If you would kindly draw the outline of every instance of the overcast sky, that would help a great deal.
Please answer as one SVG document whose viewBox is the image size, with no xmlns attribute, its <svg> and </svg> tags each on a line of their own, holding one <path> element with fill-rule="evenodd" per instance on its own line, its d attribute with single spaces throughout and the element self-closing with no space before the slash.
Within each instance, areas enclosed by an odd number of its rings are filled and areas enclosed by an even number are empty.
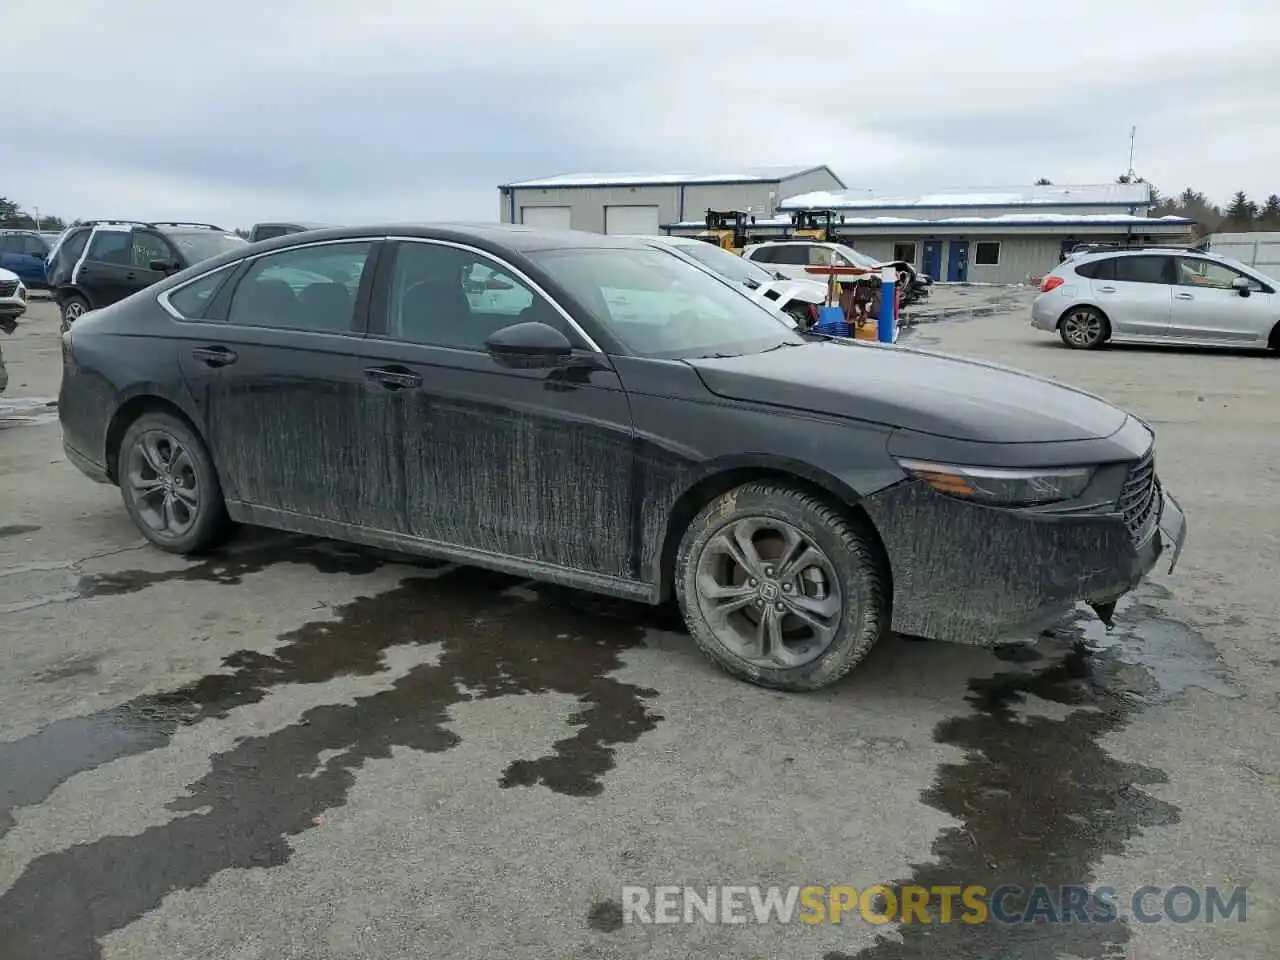
<svg viewBox="0 0 1280 960">
<path fill-rule="evenodd" d="M 109 216 L 209 220 L 231 228 L 278 217 L 317 220 L 497 219 L 499 183 L 573 171 L 720 172 L 761 165 L 827 163 L 852 187 L 904 192 L 1029 183 L 1044 175 L 1058 183 L 1109 182 L 1127 168 L 1129 127 L 1137 124 L 1136 171 L 1168 194 L 1190 184 L 1222 202 L 1240 188 L 1259 198 L 1280 190 L 1280 2 L 1009 0 L 802 3 L 797 0 L 610 0 L 606 3 L 406 0 L 222 0 L 10 0 L 4 6 L 4 127 L 0 137 L 0 195 L 67 219 Z"/>
</svg>

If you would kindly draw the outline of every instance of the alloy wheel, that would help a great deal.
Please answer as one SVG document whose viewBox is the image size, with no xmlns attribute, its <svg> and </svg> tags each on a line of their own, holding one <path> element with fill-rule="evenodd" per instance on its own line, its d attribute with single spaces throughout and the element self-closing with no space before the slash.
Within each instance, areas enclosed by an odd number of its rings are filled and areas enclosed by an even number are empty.
<svg viewBox="0 0 1280 960">
<path fill-rule="evenodd" d="M 139 435 L 129 452 L 125 482 L 139 518 L 161 539 L 171 539 L 181 537 L 191 530 L 198 517 L 200 505 L 199 483 L 192 457 L 178 438 L 164 430 L 152 429 Z"/>
<path fill-rule="evenodd" d="M 822 655 L 835 640 L 845 611 L 843 596 L 834 566 L 820 547 L 792 524 L 774 518 L 744 517 L 725 526 L 708 541 L 699 557 L 696 570 L 697 603 L 717 640 L 730 652 L 753 665 L 770 668 L 803 666 Z"/>
<path fill-rule="evenodd" d="M 1063 329 L 1067 339 L 1073 346 L 1088 347 L 1098 342 L 1102 335 L 1102 320 L 1098 315 L 1090 311 L 1077 311 L 1068 315 L 1063 322 Z"/>
</svg>

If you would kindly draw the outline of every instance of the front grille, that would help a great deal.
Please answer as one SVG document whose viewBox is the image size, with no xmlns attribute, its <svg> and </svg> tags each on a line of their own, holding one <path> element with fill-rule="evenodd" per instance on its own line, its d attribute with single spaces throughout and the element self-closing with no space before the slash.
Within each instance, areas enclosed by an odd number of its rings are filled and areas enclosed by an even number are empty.
<svg viewBox="0 0 1280 960">
<path fill-rule="evenodd" d="M 1132 466 L 1126 479 L 1118 503 L 1127 529 L 1134 543 L 1142 543 L 1148 536 L 1157 517 L 1160 500 L 1160 486 L 1155 470 L 1154 446 L 1149 452 Z"/>
<path fill-rule="evenodd" d="M 18 281 L 0 281 L 0 297 L 11 297 L 16 293 L 18 285 Z"/>
</svg>

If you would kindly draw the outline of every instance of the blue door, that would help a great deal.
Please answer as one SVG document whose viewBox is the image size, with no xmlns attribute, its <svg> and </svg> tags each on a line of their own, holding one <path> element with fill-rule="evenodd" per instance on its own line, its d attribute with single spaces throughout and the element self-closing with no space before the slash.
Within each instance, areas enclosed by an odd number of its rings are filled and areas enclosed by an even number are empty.
<svg viewBox="0 0 1280 960">
<path fill-rule="evenodd" d="M 940 240 L 929 240 L 924 242 L 922 258 L 922 272 L 934 280 L 941 279 L 942 252 Z"/>
<path fill-rule="evenodd" d="M 947 278 L 949 282 L 967 282 L 969 240 L 952 240 L 950 243 Z"/>
</svg>

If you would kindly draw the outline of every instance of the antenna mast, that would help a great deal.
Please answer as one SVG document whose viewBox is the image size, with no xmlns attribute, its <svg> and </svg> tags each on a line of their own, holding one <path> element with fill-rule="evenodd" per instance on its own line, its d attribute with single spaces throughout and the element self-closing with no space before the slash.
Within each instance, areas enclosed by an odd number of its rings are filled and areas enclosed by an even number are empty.
<svg viewBox="0 0 1280 960">
<path fill-rule="evenodd" d="M 1136 131 L 1136 125 L 1131 127 L 1129 142 L 1129 158 L 1127 174 L 1131 181 L 1135 178 L 1134 160 Z"/>
</svg>

